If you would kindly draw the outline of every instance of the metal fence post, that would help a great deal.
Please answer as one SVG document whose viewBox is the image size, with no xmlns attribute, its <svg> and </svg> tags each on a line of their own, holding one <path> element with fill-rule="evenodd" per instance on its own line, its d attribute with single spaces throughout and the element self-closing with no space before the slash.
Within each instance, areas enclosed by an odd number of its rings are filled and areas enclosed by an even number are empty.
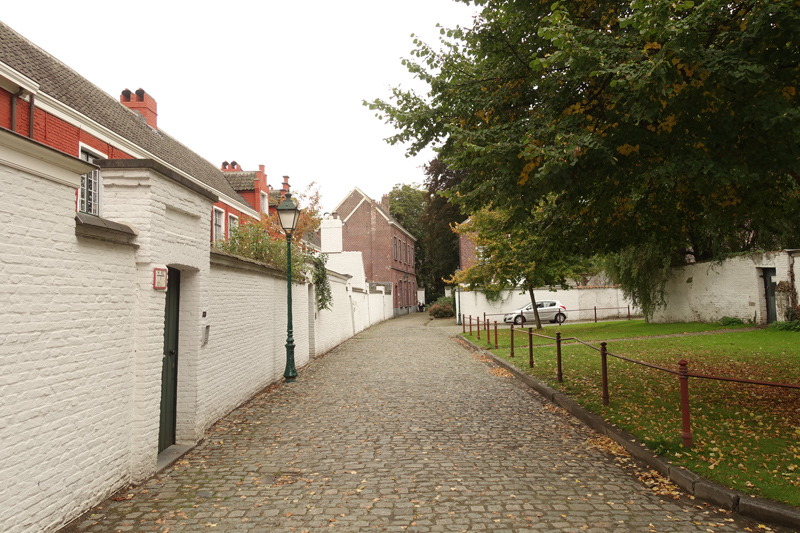
<svg viewBox="0 0 800 533">
<path fill-rule="evenodd" d="M 481 321 L 479 315 L 477 318 L 476 316 L 477 322 L 477 339 L 480 340 L 481 338 Z"/>
<path fill-rule="evenodd" d="M 556 335 L 557 353 L 557 380 L 559 383 L 563 381 L 562 372 L 562 364 L 561 341 L 561 333 L 557 331 Z"/>
<path fill-rule="evenodd" d="M 601 348 L 600 352 L 601 358 L 602 387 L 602 402 L 605 406 L 609 405 L 608 381 L 607 364 L 607 342 L 601 342 Z"/>
<path fill-rule="evenodd" d="M 597 308 L 598 307 L 594 306 L 594 322 L 597 323 Z"/>
<path fill-rule="evenodd" d="M 492 322 L 488 319 L 485 320 L 486 336 L 487 344 L 487 348 L 491 348 L 491 332 L 490 328 L 491 324 L 489 323 Z"/>
<path fill-rule="evenodd" d="M 529 368 L 533 368 L 534 364 L 533 357 L 533 342 L 532 344 L 533 332 L 532 334 L 533 329 L 531 326 L 529 329 L 528 327 L 529 343 Z"/>
<path fill-rule="evenodd" d="M 461 321 L 462 323 L 462 333 L 464 333 L 466 332 L 466 328 L 465 315 L 463 314 L 461 315 L 462 319 Z"/>
<path fill-rule="evenodd" d="M 513 321 L 510 326 L 510 357 L 513 358 L 514 356 L 514 326 Z"/>
<path fill-rule="evenodd" d="M 469 315 L 469 333 L 471 337 L 473 333 L 472 328 L 472 317 L 473 316 Z"/>
<path fill-rule="evenodd" d="M 692 448 L 693 440 L 690 424 L 690 409 L 689 402 L 688 379 L 688 362 L 682 359 L 678 362 L 679 368 L 680 391 L 681 397 L 682 425 L 682 445 L 686 448 Z"/>
<path fill-rule="evenodd" d="M 627 317 L 629 321 L 631 318 L 630 309 L 630 305 L 628 305 L 627 308 Z"/>
<path fill-rule="evenodd" d="M 494 324 L 494 335 L 495 345 L 495 349 L 498 349 L 498 333 L 497 322 L 495 319 Z"/>
</svg>

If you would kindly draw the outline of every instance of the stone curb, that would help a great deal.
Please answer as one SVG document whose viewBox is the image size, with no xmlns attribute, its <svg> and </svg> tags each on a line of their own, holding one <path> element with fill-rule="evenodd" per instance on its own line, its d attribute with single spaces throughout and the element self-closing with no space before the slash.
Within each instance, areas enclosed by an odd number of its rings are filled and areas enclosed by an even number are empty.
<svg viewBox="0 0 800 533">
<path fill-rule="evenodd" d="M 541 382 L 505 360 L 466 339 L 460 337 L 474 349 L 491 358 L 497 365 L 506 369 L 539 394 L 565 410 L 593 430 L 610 438 L 622 446 L 634 457 L 652 469 L 667 477 L 687 493 L 721 508 L 735 512 L 743 517 L 800 530 L 800 509 L 732 490 L 707 480 L 682 467 L 675 466 L 655 454 L 628 432 L 614 426 L 597 415 L 586 410 L 569 397 Z"/>
</svg>

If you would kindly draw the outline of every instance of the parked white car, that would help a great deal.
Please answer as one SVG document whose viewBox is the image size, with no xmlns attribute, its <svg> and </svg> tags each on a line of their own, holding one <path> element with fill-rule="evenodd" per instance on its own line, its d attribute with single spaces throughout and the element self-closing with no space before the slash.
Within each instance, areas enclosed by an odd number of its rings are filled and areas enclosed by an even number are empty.
<svg viewBox="0 0 800 533">
<path fill-rule="evenodd" d="M 543 322 L 547 321 L 553 323 L 563 323 L 568 317 L 566 308 L 560 301 L 554 300 L 537 301 L 537 306 L 540 319 Z M 535 316 L 532 303 L 527 306 L 504 315 L 504 322 L 508 324 L 512 322 L 517 325 L 522 325 L 527 321 L 531 321 L 535 322 Z"/>
</svg>

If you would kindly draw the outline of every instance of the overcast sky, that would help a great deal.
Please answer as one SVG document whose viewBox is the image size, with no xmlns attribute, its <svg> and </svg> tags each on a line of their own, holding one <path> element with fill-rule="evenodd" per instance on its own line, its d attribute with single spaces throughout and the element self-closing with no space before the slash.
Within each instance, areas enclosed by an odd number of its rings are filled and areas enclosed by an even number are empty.
<svg viewBox="0 0 800 533">
<path fill-rule="evenodd" d="M 374 113 L 362 105 L 362 99 L 389 98 L 391 86 L 423 88 L 400 63 L 413 50 L 412 32 L 430 43 L 438 43 L 437 22 L 446 27 L 470 25 L 476 8 L 453 0 L 244 1 L 234 0 L 199 2 L 142 0 L 131 2 L 45 0 L 37 2 L 4 2 L 0 17 L 7 24 L 118 100 L 121 90 L 142 88 L 158 101 L 158 127 L 219 167 L 222 161 L 236 160 L 246 171 L 264 163 L 270 184 L 277 188 L 286 174 L 294 191 L 315 180 L 320 186 L 324 210 L 332 210 L 354 186 L 377 200 L 397 183 L 423 183 L 422 165 L 434 157 L 432 151 L 413 159 L 405 157 L 405 148 L 383 142 L 394 130 L 374 117 Z"/>
</svg>

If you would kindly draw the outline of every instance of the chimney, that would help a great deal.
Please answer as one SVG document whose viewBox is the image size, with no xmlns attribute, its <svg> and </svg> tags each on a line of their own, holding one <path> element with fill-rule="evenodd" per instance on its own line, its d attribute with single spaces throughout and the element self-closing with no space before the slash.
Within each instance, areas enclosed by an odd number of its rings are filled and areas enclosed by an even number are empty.
<svg viewBox="0 0 800 533">
<path fill-rule="evenodd" d="M 327 217 L 322 220 L 320 226 L 321 252 L 326 253 L 341 253 L 343 250 L 343 222 L 338 217 L 338 213 L 332 213 L 330 217 Z"/>
<path fill-rule="evenodd" d="M 381 207 L 388 213 L 390 213 L 389 199 L 388 194 L 384 194 L 380 203 Z"/>
<path fill-rule="evenodd" d="M 154 129 L 157 129 L 157 102 L 140 87 L 134 94 L 127 88 L 121 92 L 120 102 L 130 109 L 140 114 L 145 120 L 148 125 Z"/>
<path fill-rule="evenodd" d="M 289 181 L 289 176 L 283 176 L 283 179 L 282 190 L 285 192 L 290 190 Z"/>
</svg>

